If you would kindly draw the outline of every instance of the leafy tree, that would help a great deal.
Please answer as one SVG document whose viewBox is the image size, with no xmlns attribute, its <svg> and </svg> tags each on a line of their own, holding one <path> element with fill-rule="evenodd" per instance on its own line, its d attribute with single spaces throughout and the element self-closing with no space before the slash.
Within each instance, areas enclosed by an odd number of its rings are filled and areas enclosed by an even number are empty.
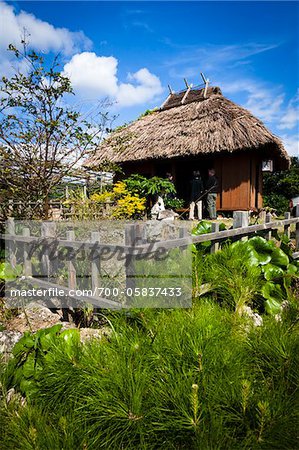
<svg viewBox="0 0 299 450">
<path fill-rule="evenodd" d="M 84 116 L 73 107 L 68 105 L 66 97 L 74 94 L 69 78 L 60 72 L 58 58 L 56 57 L 48 70 L 43 56 L 28 48 L 28 44 L 24 38 L 21 42 L 23 46 L 22 52 L 13 45 L 9 45 L 9 49 L 22 64 L 26 63 L 25 73 L 17 72 L 10 78 L 2 77 L 0 88 L 0 185 L 9 198 L 16 198 L 25 202 L 39 200 L 44 206 L 42 215 L 47 218 L 48 210 L 48 198 L 51 190 L 88 154 L 97 146 L 103 134 L 107 129 L 108 114 L 100 111 L 95 113 L 94 119 L 85 120 Z"/>
<path fill-rule="evenodd" d="M 166 195 L 171 193 L 175 194 L 176 192 L 175 187 L 173 183 L 167 179 L 155 176 L 150 178 L 147 178 L 143 176 L 138 174 L 134 174 L 127 178 L 128 179 L 123 180 L 127 187 L 130 192 L 146 197 L 150 196 L 161 195 Z"/>
<path fill-rule="evenodd" d="M 269 206 L 273 208 L 277 209 L 278 213 L 284 213 L 288 208 L 289 201 L 291 198 L 299 195 L 299 157 L 291 157 L 291 166 L 289 170 L 275 172 L 271 174 L 265 174 L 264 179 L 264 202 L 265 206 Z"/>
</svg>

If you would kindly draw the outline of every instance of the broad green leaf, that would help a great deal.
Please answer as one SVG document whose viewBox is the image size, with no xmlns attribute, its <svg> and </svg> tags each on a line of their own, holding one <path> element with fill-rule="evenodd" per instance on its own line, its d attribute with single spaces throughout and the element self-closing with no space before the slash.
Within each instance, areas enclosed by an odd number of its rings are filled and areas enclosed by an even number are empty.
<svg viewBox="0 0 299 450">
<path fill-rule="evenodd" d="M 291 263 L 289 265 L 288 263 L 287 270 L 287 274 L 292 275 L 294 275 L 298 274 L 298 270 L 297 266 Z"/>
<path fill-rule="evenodd" d="M 289 263 L 289 259 L 287 255 L 280 249 L 279 248 L 275 248 L 275 250 L 273 250 L 271 257 L 271 263 L 275 265 L 283 267 L 287 267 Z"/>
<path fill-rule="evenodd" d="M 269 281 L 268 281 L 263 286 L 261 291 L 264 298 L 268 300 L 273 300 L 273 299 L 281 303 L 284 299 L 284 294 L 282 289 L 280 285 L 276 283 Z"/>
<path fill-rule="evenodd" d="M 35 342 L 33 338 L 30 336 L 24 336 L 16 343 L 12 351 L 12 353 L 15 357 L 16 356 L 19 354 L 24 352 L 24 353 L 28 352 L 29 349 L 33 349 L 34 347 Z"/>
<path fill-rule="evenodd" d="M 257 252 L 253 247 L 249 246 L 248 247 L 248 258 L 251 265 L 256 266 L 260 265 L 264 265 L 268 264 L 271 260 L 271 256 L 269 253 L 265 253 L 261 252 L 262 253 Z"/>
<path fill-rule="evenodd" d="M 211 232 L 211 222 L 206 221 L 202 220 L 204 221 L 199 222 L 197 226 L 193 228 L 192 233 L 192 235 L 196 235 L 207 234 Z"/>
<path fill-rule="evenodd" d="M 273 315 L 278 314 L 281 310 L 281 303 L 278 301 L 274 299 L 269 299 L 265 301 L 265 309 L 268 314 Z"/>
<path fill-rule="evenodd" d="M 25 378 L 29 378 L 34 376 L 35 370 L 35 359 L 32 353 L 31 355 L 27 357 L 27 359 L 23 365 L 23 375 Z"/>
<path fill-rule="evenodd" d="M 36 391 L 36 384 L 34 380 L 32 379 L 26 379 L 24 377 L 20 383 L 20 391 L 28 397 L 31 394 Z"/>
<path fill-rule="evenodd" d="M 12 267 L 10 263 L 5 262 L 0 264 L 0 279 L 2 279 L 6 281 L 12 281 L 14 280 L 22 274 L 22 266 L 20 265 L 15 266 L 17 267 Z"/>
<path fill-rule="evenodd" d="M 282 277 L 284 273 L 284 272 L 281 268 L 270 263 L 264 266 L 263 265 L 264 276 L 266 280 L 271 281 Z"/>
<path fill-rule="evenodd" d="M 71 344 L 78 343 L 80 340 L 80 333 L 78 329 L 72 328 L 73 329 L 69 329 L 62 332 L 59 337 L 63 340 L 66 342 L 64 343 Z"/>
<path fill-rule="evenodd" d="M 268 241 L 262 237 L 260 236 L 256 236 L 254 237 L 249 239 L 248 241 L 248 245 L 254 248 L 258 253 L 262 252 L 263 253 L 271 253 L 275 247 L 275 245 L 273 241 Z"/>
</svg>

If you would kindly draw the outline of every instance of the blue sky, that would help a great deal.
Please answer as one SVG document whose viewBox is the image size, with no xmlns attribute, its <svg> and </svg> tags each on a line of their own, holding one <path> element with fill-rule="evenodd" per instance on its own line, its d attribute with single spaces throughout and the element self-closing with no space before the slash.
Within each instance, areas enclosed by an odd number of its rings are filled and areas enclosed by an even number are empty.
<svg viewBox="0 0 299 450">
<path fill-rule="evenodd" d="M 115 124 L 120 124 L 134 119 L 145 110 L 160 105 L 168 94 L 167 83 L 176 91 L 184 88 L 183 77 L 195 85 L 201 83 L 200 72 L 204 72 L 213 85 L 220 86 L 224 95 L 252 111 L 276 134 L 282 138 L 289 153 L 299 156 L 298 138 L 299 72 L 299 6 L 297 2 L 258 2 L 69 2 L 0 2 L 2 13 L 0 21 L 0 63 L 1 73 L 11 74 L 11 62 L 5 50 L 9 42 L 17 42 L 24 26 L 29 32 L 32 46 L 50 56 L 58 52 L 61 54 L 62 70 L 71 77 L 79 103 L 86 109 L 108 96 L 113 103 L 110 111 L 119 115 Z"/>
</svg>

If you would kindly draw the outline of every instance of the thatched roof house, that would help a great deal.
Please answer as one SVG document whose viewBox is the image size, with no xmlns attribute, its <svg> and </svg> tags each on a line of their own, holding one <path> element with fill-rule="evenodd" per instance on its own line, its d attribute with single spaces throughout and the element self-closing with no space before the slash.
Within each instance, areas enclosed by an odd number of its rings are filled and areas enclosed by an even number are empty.
<svg viewBox="0 0 299 450">
<path fill-rule="evenodd" d="M 281 141 L 268 130 L 259 119 L 255 117 L 247 110 L 237 105 L 222 95 L 219 87 L 209 87 L 206 91 L 202 89 L 190 89 L 177 93 L 171 93 L 160 109 L 149 114 L 124 127 L 121 127 L 107 137 L 94 156 L 87 161 L 86 165 L 94 168 L 106 160 L 121 164 L 126 174 L 137 173 L 165 176 L 165 172 L 172 172 L 180 195 L 188 200 L 189 182 L 193 170 L 199 169 L 204 177 L 209 167 L 214 167 L 220 182 L 220 195 L 218 195 L 218 210 L 255 209 L 261 207 L 261 165 L 263 160 L 273 160 L 275 168 L 288 168 L 289 158 Z"/>
</svg>

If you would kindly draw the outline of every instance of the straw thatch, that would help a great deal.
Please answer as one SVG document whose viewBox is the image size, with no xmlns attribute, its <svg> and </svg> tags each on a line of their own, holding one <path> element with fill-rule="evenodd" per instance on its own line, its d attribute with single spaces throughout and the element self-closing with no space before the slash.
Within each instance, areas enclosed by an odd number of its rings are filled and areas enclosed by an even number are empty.
<svg viewBox="0 0 299 450">
<path fill-rule="evenodd" d="M 220 89 L 216 87 L 210 87 L 204 99 L 204 90 L 191 90 L 186 96 L 186 91 L 170 95 L 160 109 L 116 130 L 105 139 L 96 152 L 85 164 L 90 167 L 95 167 L 105 161 L 117 163 L 155 159 L 166 159 L 196 155 L 216 154 L 220 152 L 233 152 L 243 150 L 251 151 L 256 150 L 263 152 L 267 158 L 271 157 L 276 160 L 281 168 L 289 166 L 289 158 L 281 141 L 268 130 L 260 120 L 255 117 L 247 110 L 237 105 L 223 96 Z"/>
</svg>

